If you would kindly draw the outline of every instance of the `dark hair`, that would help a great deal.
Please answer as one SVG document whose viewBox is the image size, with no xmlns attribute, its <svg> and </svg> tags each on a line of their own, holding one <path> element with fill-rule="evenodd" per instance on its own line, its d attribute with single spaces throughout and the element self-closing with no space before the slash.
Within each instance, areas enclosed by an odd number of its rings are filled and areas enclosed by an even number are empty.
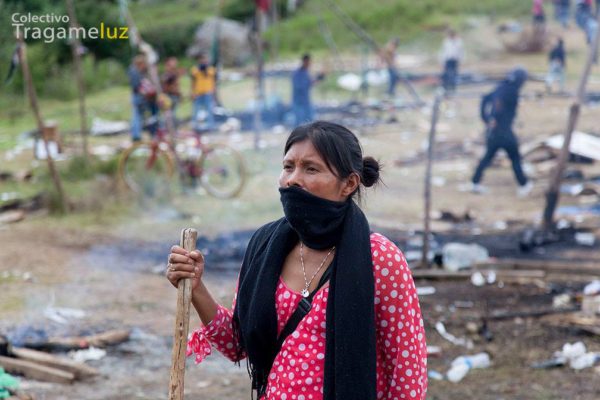
<svg viewBox="0 0 600 400">
<path fill-rule="evenodd" d="M 304 62 L 309 61 L 311 59 L 311 55 L 309 53 L 305 53 L 305 55 L 304 53 L 301 60 Z"/>
<path fill-rule="evenodd" d="M 367 188 L 373 186 L 381 181 L 380 176 L 381 167 L 378 161 L 369 156 L 363 158 L 362 150 L 357 136 L 344 126 L 335 123 L 324 121 L 317 121 L 299 126 L 292 131 L 285 144 L 284 151 L 284 156 L 294 144 L 307 140 L 311 142 L 330 170 L 340 179 L 345 179 L 355 172 L 360 178 L 360 183 Z M 360 184 L 356 191 L 349 196 L 351 197 L 358 192 L 359 200 L 361 196 Z"/>
</svg>

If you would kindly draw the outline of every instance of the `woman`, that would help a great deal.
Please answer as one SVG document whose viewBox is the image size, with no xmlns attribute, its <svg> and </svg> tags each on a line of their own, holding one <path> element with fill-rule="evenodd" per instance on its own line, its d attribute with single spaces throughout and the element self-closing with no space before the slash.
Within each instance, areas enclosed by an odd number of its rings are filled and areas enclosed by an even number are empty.
<svg viewBox="0 0 600 400">
<path fill-rule="evenodd" d="M 209 354 L 211 344 L 234 362 L 247 357 L 253 388 L 261 399 L 340 399 L 349 400 L 394 399 L 424 399 L 427 385 L 425 336 L 415 286 L 403 255 L 395 245 L 381 234 L 370 233 L 367 219 L 352 199 L 361 194 L 361 185 L 369 187 L 379 182 L 379 163 L 371 157 L 363 157 L 357 137 L 345 127 L 333 123 L 319 121 L 295 128 L 286 142 L 279 188 L 285 217 L 261 227 L 250 240 L 242 265 L 232 312 L 216 303 L 202 282 L 204 262 L 199 252 L 188 252 L 177 246 L 172 247 L 166 276 L 175 287 L 180 278 L 193 278 L 192 302 L 204 325 L 193 334 L 188 344 L 188 354 L 195 353 L 197 363 Z M 299 304 L 305 304 L 305 299 L 312 299 L 307 313 L 286 337 L 288 319 L 293 320 Z"/>
</svg>

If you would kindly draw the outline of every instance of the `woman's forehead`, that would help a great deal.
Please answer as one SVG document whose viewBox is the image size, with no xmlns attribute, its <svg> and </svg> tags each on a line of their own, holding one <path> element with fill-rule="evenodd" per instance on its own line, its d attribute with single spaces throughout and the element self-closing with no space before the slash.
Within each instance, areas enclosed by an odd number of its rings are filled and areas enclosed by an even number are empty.
<svg viewBox="0 0 600 400">
<path fill-rule="evenodd" d="M 315 159 L 315 158 L 322 162 L 325 162 L 311 141 L 307 139 L 300 142 L 297 142 L 292 145 L 284 156 L 284 160 L 285 159 L 306 158 Z"/>
</svg>

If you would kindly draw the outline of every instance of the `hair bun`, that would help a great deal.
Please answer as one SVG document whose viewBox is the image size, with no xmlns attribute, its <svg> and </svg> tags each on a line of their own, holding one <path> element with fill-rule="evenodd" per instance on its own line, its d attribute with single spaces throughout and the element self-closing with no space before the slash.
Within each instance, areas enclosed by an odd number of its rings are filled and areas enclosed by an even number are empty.
<svg viewBox="0 0 600 400">
<path fill-rule="evenodd" d="M 363 158 L 363 169 L 361 178 L 362 182 L 365 187 L 370 187 L 376 184 L 380 181 L 380 173 L 381 167 L 378 161 L 372 157 L 368 156 Z"/>
</svg>

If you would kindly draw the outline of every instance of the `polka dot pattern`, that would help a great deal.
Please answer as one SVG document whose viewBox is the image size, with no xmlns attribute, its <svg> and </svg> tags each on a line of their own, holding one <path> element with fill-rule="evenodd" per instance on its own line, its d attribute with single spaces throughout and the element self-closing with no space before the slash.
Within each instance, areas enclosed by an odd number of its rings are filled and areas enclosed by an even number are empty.
<svg viewBox="0 0 600 400">
<path fill-rule="evenodd" d="M 427 371 L 425 334 L 415 285 L 403 254 L 392 242 L 382 235 L 375 233 L 370 236 L 375 283 L 376 343 L 376 381 L 377 399 L 395 400 L 400 399 L 425 399 L 427 387 Z M 321 400 L 323 396 L 323 386 L 325 359 L 325 339 L 326 311 L 329 288 L 325 285 L 314 297 L 311 309 L 292 334 L 286 338 L 281 350 L 275 359 L 268 380 L 267 392 L 263 400 Z M 232 327 L 232 311 L 220 306 L 216 317 L 206 326 L 202 327 L 191 335 L 187 349 L 205 351 L 207 342 L 229 358 L 237 362 Z M 291 289 L 280 279 L 275 293 L 278 322 L 278 332 L 282 331 L 301 299 L 301 295 Z M 207 355 L 195 353 L 197 360 Z"/>
</svg>

